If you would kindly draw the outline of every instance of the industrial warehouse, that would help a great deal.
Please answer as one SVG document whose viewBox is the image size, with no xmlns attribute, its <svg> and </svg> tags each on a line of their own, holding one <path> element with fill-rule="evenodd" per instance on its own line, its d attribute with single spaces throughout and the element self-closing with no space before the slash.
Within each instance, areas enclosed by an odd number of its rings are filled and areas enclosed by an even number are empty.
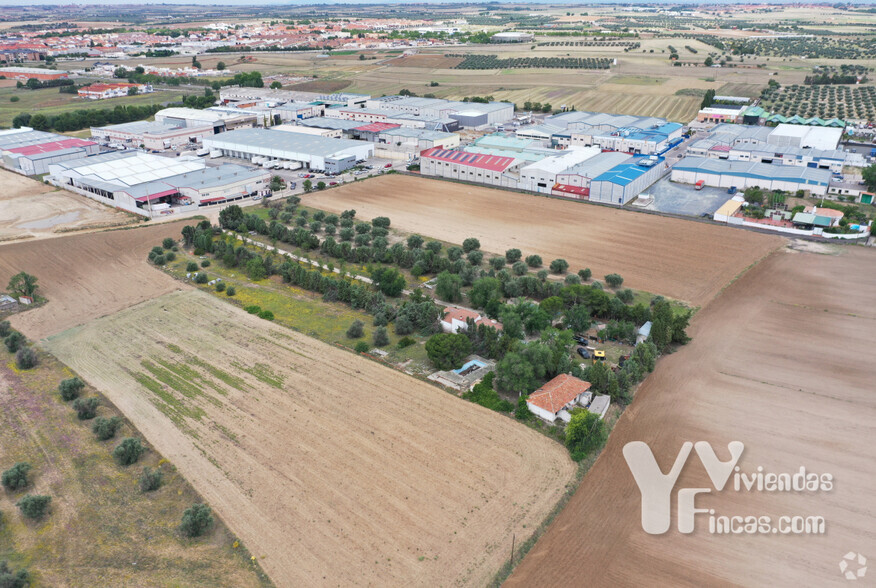
<svg viewBox="0 0 876 588">
<path fill-rule="evenodd" d="M 55 163 L 49 166 L 50 182 L 108 205 L 149 217 L 192 211 L 202 206 L 235 201 L 254 196 L 270 196 L 270 175 L 267 171 L 234 164 L 224 164 L 209 168 L 204 160 L 183 158 L 173 159 L 135 151 L 105 153 L 85 158 Z"/>
<path fill-rule="evenodd" d="M 826 195 L 832 172 L 828 170 L 815 168 L 742 161 L 734 161 L 696 157 L 685 157 L 673 166 L 671 174 L 672 181 L 688 184 L 696 184 L 700 182 L 707 186 L 726 188 L 734 187 L 740 190 L 754 186 L 765 189 L 792 192 L 803 190 L 816 195 Z"/>
<path fill-rule="evenodd" d="M 25 175 L 37 175 L 47 173 L 49 164 L 79 158 L 98 153 L 99 145 L 92 141 L 36 130 L 26 127 L 0 131 L 0 150 L 4 167 Z"/>
<path fill-rule="evenodd" d="M 338 173 L 350 168 L 374 155 L 374 144 L 366 142 L 262 129 L 241 129 L 217 135 L 203 138 L 203 146 L 211 151 L 211 155 L 223 156 L 252 161 L 256 158 L 265 158 L 265 161 L 276 161 L 298 163 L 310 169 L 334 173 Z"/>
</svg>

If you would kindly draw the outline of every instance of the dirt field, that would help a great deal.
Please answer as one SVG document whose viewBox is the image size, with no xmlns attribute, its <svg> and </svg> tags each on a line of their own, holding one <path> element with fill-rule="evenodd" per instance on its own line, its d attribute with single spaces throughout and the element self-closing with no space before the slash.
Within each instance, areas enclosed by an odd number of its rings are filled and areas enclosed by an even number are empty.
<svg viewBox="0 0 876 588">
<path fill-rule="evenodd" d="M 0 170 L 0 185 L 4 186 L 0 194 L 0 242 L 16 239 L 44 237 L 63 232 L 129 224 L 137 222 L 135 217 L 82 196 L 50 186 L 27 177 L 5 170 Z"/>
<path fill-rule="evenodd" d="M 837 565 L 847 552 L 876 553 L 874 530 L 876 462 L 871 457 L 876 431 L 876 403 L 873 392 L 876 370 L 871 356 L 876 313 L 871 302 L 876 283 L 876 250 L 848 246 L 837 256 L 782 250 L 753 268 L 694 318 L 691 344 L 661 360 L 615 428 L 607 446 L 568 505 L 509 580 L 507 586 L 565 586 L 579 584 L 584 577 L 590 586 L 648 585 L 699 586 L 740 585 L 820 586 L 846 585 Z M 734 492 L 732 479 L 722 492 L 716 493 L 695 453 L 691 454 L 675 488 L 712 488 L 712 495 L 698 495 L 697 508 L 714 508 L 718 515 L 768 515 L 775 522 L 782 515 L 818 515 L 826 518 L 826 535 L 713 535 L 708 532 L 708 515 L 696 515 L 696 531 L 688 536 L 676 532 L 674 504 L 672 529 L 665 535 L 646 535 L 641 527 L 640 494 L 622 455 L 623 445 L 634 440 L 648 443 L 664 472 L 668 472 L 683 442 L 710 441 L 720 459 L 728 459 L 727 442 L 738 440 L 746 445 L 739 465 L 744 472 L 796 473 L 802 465 L 809 472 L 832 474 L 835 482 L 832 492 Z"/>
<path fill-rule="evenodd" d="M 598 280 L 607 273 L 618 272 L 624 277 L 626 286 L 675 298 L 698 306 L 703 305 L 745 268 L 782 243 L 782 238 L 700 223 L 643 214 L 635 212 L 422 178 L 392 175 L 304 196 L 305 205 L 337 212 L 353 207 L 361 219 L 387 215 L 395 228 L 459 244 L 467 237 L 477 237 L 485 251 L 499 253 L 513 247 L 521 249 L 524 255 L 540 254 L 546 265 L 553 259 L 562 257 L 569 262 L 571 272 L 588 266 Z"/>
<path fill-rule="evenodd" d="M 512 533 L 522 542 L 555 505 L 575 469 L 562 446 L 508 419 L 373 362 L 277 326 L 193 289 L 172 293 L 52 337 L 46 343 L 49 349 L 114 401 L 161 453 L 168 456 L 240 536 L 278 586 L 351 585 L 484 586 L 509 555 Z"/>
<path fill-rule="evenodd" d="M 66 236 L 62 239 L 51 239 L 0 245 L 0 287 L 4 287 L 12 275 L 24 270 L 39 279 L 40 294 L 50 301 L 44 306 L 16 314 L 10 319 L 14 327 L 33 339 L 38 339 L 177 289 L 183 286 L 160 271 L 149 266 L 146 257 L 152 247 L 160 244 L 164 237 L 179 238 L 181 229 L 186 223 L 178 222 L 131 229 Z"/>
<path fill-rule="evenodd" d="M 109 586 L 260 586 L 257 571 L 241 548 L 233 548 L 234 538 L 220 522 L 202 539 L 191 541 L 182 539 L 175 530 L 185 509 L 202 500 L 173 466 L 153 451 L 148 451 L 137 464 L 123 469 L 114 462 L 110 453 L 122 438 L 140 435 L 126 422 L 113 441 L 97 442 L 91 430 L 92 421 L 75 420 L 70 406 L 59 400 L 57 382 L 74 374 L 46 353 L 35 370 L 16 371 L 5 348 L 0 349 L 0 469 L 4 470 L 23 460 L 32 465 L 29 492 L 52 496 L 50 512 L 41 522 L 27 522 L 13 504 L 27 492 L 0 492 L 0 510 L 4 515 L 0 533 L 0 560 L 9 562 L 14 569 L 28 568 L 35 586 L 78 587 Z M 145 495 L 138 490 L 138 479 L 144 465 L 163 471 L 163 487 Z M 99 415 L 108 418 L 119 413 L 102 398 Z M 84 396 L 93 397 L 96 391 L 86 388 Z"/>
</svg>

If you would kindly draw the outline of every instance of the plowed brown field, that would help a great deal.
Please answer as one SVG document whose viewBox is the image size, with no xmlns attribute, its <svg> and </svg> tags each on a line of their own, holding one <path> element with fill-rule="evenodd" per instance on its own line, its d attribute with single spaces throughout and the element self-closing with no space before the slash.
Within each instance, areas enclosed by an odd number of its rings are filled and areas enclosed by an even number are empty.
<svg viewBox="0 0 876 588">
<path fill-rule="evenodd" d="M 872 359 L 876 317 L 873 294 L 876 289 L 876 250 L 850 246 L 834 256 L 780 250 L 739 279 L 694 318 L 691 344 L 660 361 L 614 429 L 607 446 L 569 503 L 507 582 L 506 586 L 822 586 L 847 584 L 837 565 L 847 552 L 857 552 L 871 558 L 876 551 L 876 493 L 873 488 L 876 472 L 873 449 L 876 438 L 876 364 Z M 795 473 L 804 465 L 807 472 L 832 474 L 835 482 L 832 492 L 734 492 L 731 481 L 722 492 L 716 493 L 694 451 L 674 488 L 712 488 L 712 493 L 697 496 L 697 508 L 713 508 L 718 515 L 768 515 L 775 524 L 780 516 L 817 515 L 826 518 L 826 535 L 713 535 L 708 532 L 708 514 L 697 514 L 695 532 L 682 535 L 675 528 L 676 492 L 672 494 L 673 527 L 664 535 L 647 535 L 641 528 L 640 495 L 621 451 L 630 440 L 647 442 L 664 472 L 668 472 L 683 442 L 710 441 L 720 459 L 728 459 L 727 443 L 740 440 L 746 446 L 739 464 L 743 472 Z"/>
<path fill-rule="evenodd" d="M 180 288 L 181 284 L 147 263 L 146 257 L 152 247 L 160 244 L 164 237 L 179 238 L 184 222 L 177 222 L 132 229 L 78 235 L 55 239 L 0 245 L 0 285 L 5 286 L 12 275 L 24 270 L 39 279 L 39 293 L 50 301 L 45 306 L 17 314 L 10 319 L 14 327 L 33 339 L 38 339 L 101 316 L 108 315 L 134 304 Z"/>
<path fill-rule="evenodd" d="M 389 175 L 305 196 L 304 204 L 335 212 L 353 208 L 362 219 L 388 215 L 394 228 L 459 244 L 467 237 L 477 237 L 485 251 L 501 253 L 510 248 L 519 248 L 525 255 L 540 254 L 546 265 L 556 257 L 569 261 L 571 272 L 589 266 L 595 278 L 614 272 L 621 274 L 628 286 L 703 306 L 744 269 L 784 242 L 783 238 L 725 227 L 488 188 L 407 176 Z"/>
<path fill-rule="evenodd" d="M 47 339 L 48 348 L 115 403 L 161 453 L 169 458 L 245 543 L 278 586 L 484 586 L 508 557 L 513 532 L 519 542 L 527 538 L 555 505 L 575 473 L 564 447 L 511 420 L 381 365 L 272 324 L 194 289 L 168 294 Z"/>
</svg>

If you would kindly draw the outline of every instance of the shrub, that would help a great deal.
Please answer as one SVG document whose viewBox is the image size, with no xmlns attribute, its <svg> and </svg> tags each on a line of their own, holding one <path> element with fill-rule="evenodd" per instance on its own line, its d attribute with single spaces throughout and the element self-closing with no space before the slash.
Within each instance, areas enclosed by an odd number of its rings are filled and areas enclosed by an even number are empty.
<svg viewBox="0 0 876 588">
<path fill-rule="evenodd" d="M 12 331 L 9 321 L 0 321 L 0 337 L 5 337 L 9 335 Z"/>
<path fill-rule="evenodd" d="M 174 245 L 174 243 L 175 243 L 173 239 L 169 237 L 163 239 L 162 244 L 163 249 L 167 250 L 171 249 Z"/>
<path fill-rule="evenodd" d="M 61 381 L 58 386 L 59 392 L 63 401 L 69 401 L 77 399 L 81 391 L 84 387 L 84 383 L 77 376 L 72 378 L 66 379 Z"/>
<path fill-rule="evenodd" d="M 98 398 L 94 397 L 88 398 L 78 398 L 73 402 L 72 407 L 76 412 L 79 420 L 89 420 L 95 417 L 99 402 Z"/>
<path fill-rule="evenodd" d="M 464 252 L 462 248 L 458 247 L 450 247 L 447 251 L 447 256 L 450 261 L 455 261 L 461 258 Z"/>
<path fill-rule="evenodd" d="M 113 417 L 108 419 L 103 417 L 97 417 L 92 427 L 92 430 L 98 440 L 103 441 L 111 439 L 115 437 L 116 433 L 122 424 L 122 419 L 118 417 Z"/>
<path fill-rule="evenodd" d="M 481 244 L 477 238 L 468 238 L 463 241 L 462 245 L 464 253 L 469 253 L 469 252 L 480 249 Z"/>
<path fill-rule="evenodd" d="M 21 370 L 33 369 L 39 362 L 39 358 L 36 352 L 31 347 L 22 347 L 16 352 L 15 359 L 17 368 Z"/>
<path fill-rule="evenodd" d="M 157 490 L 162 485 L 163 475 L 161 471 L 157 469 L 152 469 L 148 467 L 144 467 L 141 475 L 139 479 L 139 483 L 140 491 L 144 493 L 147 492 L 151 492 Z"/>
<path fill-rule="evenodd" d="M 362 337 L 364 334 L 364 325 L 361 320 L 355 319 L 345 333 L 347 337 L 353 339 Z"/>
<path fill-rule="evenodd" d="M 20 569 L 14 573 L 6 561 L 0 561 L 0 587 L 5 588 L 26 588 L 31 586 L 29 573 L 24 569 Z M 18 101 L 18 96 L 12 96 L 9 101 Z"/>
<path fill-rule="evenodd" d="M 157 255 L 152 260 L 154 264 L 160 266 L 165 264 L 166 263 L 166 259 L 164 255 Z"/>
<path fill-rule="evenodd" d="M 375 217 L 372 221 L 372 225 L 375 227 L 380 227 L 386 229 L 390 228 L 391 220 L 387 217 Z"/>
<path fill-rule="evenodd" d="M 213 524 L 214 520 L 212 516 L 211 510 L 207 505 L 201 504 L 194 504 L 184 512 L 181 523 L 180 528 L 181 533 L 186 537 L 193 538 L 203 535 Z"/>
<path fill-rule="evenodd" d="M 584 409 L 575 409 L 570 421 L 566 428 L 565 437 L 565 442 L 573 460 L 580 461 L 586 457 L 590 452 L 600 447 L 605 440 L 606 434 L 604 422 L 599 416 Z"/>
<path fill-rule="evenodd" d="M 197 272 L 198 268 L 198 266 L 196 262 L 191 261 L 187 263 L 186 270 L 187 272 L 192 273 Z"/>
<path fill-rule="evenodd" d="M 6 350 L 10 353 L 14 353 L 23 347 L 27 340 L 22 334 L 17 331 L 12 331 L 3 340 L 3 344 L 6 345 Z"/>
<path fill-rule="evenodd" d="M 619 291 L 616 294 L 617 298 L 619 298 L 623 303 L 627 304 L 631 303 L 634 299 L 634 293 L 631 289 L 627 288 Z"/>
<path fill-rule="evenodd" d="M 354 347 L 355 353 L 365 353 L 369 351 L 370 347 L 368 343 L 364 341 L 358 341 Z"/>
<path fill-rule="evenodd" d="M 235 287 L 231 286 L 226 289 L 226 295 L 230 297 L 235 296 L 236 292 L 236 291 Z"/>
<path fill-rule="evenodd" d="M 541 267 L 542 263 L 542 258 L 537 255 L 531 255 L 526 257 L 525 262 L 529 267 L 534 268 Z"/>
<path fill-rule="evenodd" d="M 173 251 L 169 251 L 164 255 L 166 262 L 171 262 L 175 261 L 176 257 L 176 255 Z"/>
<path fill-rule="evenodd" d="M 406 316 L 401 316 L 396 319 L 394 325 L 394 329 L 396 334 L 402 336 L 411 334 L 414 330 L 414 326 L 410 319 Z"/>
<path fill-rule="evenodd" d="M 326 218 L 326 213 L 323 211 L 315 211 L 312 217 L 315 221 L 322 221 Z"/>
<path fill-rule="evenodd" d="M 210 266 L 211 264 L 210 260 L 209 259 L 205 259 L 201 261 L 200 265 L 202 268 L 206 268 Z"/>
<path fill-rule="evenodd" d="M 125 439 L 113 450 L 113 455 L 117 462 L 122 466 L 127 466 L 137 462 L 145 450 L 139 438 L 130 437 Z"/>
<path fill-rule="evenodd" d="M 16 503 L 24 516 L 31 519 L 41 519 L 45 514 L 51 501 L 51 497 L 42 495 L 26 495 Z"/>
<path fill-rule="evenodd" d="M 208 278 L 207 274 L 203 272 L 199 272 L 196 276 L 195 278 L 195 282 L 199 284 L 205 284 L 208 282 Z"/>
<path fill-rule="evenodd" d="M 262 311 L 258 313 L 259 318 L 265 319 L 266 320 L 273 321 L 274 319 L 274 315 L 272 311 L 268 310 L 262 310 Z"/>
<path fill-rule="evenodd" d="M 581 284 L 581 279 L 578 275 L 574 274 L 567 274 L 564 279 L 565 284 L 569 285 L 576 284 Z"/>
<path fill-rule="evenodd" d="M 586 269 L 579 270 L 578 274 L 582 281 L 587 281 L 591 278 L 592 274 L 592 271 L 588 268 L 584 268 Z"/>
<path fill-rule="evenodd" d="M 244 310 L 250 314 L 257 314 L 261 311 L 261 307 L 257 305 L 249 305 L 251 306 L 244 307 Z"/>
<path fill-rule="evenodd" d="M 612 288 L 617 288 L 621 286 L 624 280 L 619 274 L 613 273 L 612 274 L 608 274 L 604 276 L 605 282 Z"/>
<path fill-rule="evenodd" d="M 557 274 L 564 274 L 568 269 L 569 265 L 567 261 L 563 259 L 556 259 L 551 262 L 549 267 L 551 272 Z"/>
<path fill-rule="evenodd" d="M 378 327 L 373 333 L 373 344 L 377 347 L 382 347 L 389 344 L 389 338 L 386 327 Z"/>
<path fill-rule="evenodd" d="M 403 349 L 416 343 L 416 340 L 408 336 L 404 336 L 397 344 L 397 348 Z"/>
<path fill-rule="evenodd" d="M 474 266 L 479 266 L 483 259 L 483 253 L 478 250 L 471 250 L 467 255 L 467 261 Z"/>
<path fill-rule="evenodd" d="M 519 249 L 514 248 L 506 250 L 505 254 L 505 258 L 507 262 L 512 264 L 517 262 L 521 260 L 522 256 L 522 252 Z"/>
<path fill-rule="evenodd" d="M 504 257 L 500 257 L 496 256 L 498 257 L 493 257 L 489 259 L 489 265 L 495 270 L 501 270 L 505 266 L 506 260 Z"/>
<path fill-rule="evenodd" d="M 15 491 L 23 489 L 27 487 L 29 483 L 27 477 L 28 473 L 32 469 L 30 464 L 26 462 L 20 462 L 2 473 L 2 485 L 9 491 Z"/>
<path fill-rule="evenodd" d="M 216 283 L 215 288 L 217 292 L 221 292 L 225 290 L 226 289 L 226 285 L 225 283 L 220 281 Z"/>
<path fill-rule="evenodd" d="M 407 247 L 410 249 L 418 249 L 422 247 L 424 240 L 421 236 L 415 234 L 408 237 L 406 241 Z"/>
</svg>

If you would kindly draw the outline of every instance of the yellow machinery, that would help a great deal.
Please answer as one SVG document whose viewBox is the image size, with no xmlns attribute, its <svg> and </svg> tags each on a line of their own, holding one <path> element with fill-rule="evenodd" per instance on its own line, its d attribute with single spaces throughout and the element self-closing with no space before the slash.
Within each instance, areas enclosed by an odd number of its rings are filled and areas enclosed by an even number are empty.
<svg viewBox="0 0 876 588">
<path fill-rule="evenodd" d="M 606 358 L 604 350 L 595 350 L 593 353 L 593 362 L 596 363 L 597 361 L 601 362 L 605 362 Z"/>
</svg>

